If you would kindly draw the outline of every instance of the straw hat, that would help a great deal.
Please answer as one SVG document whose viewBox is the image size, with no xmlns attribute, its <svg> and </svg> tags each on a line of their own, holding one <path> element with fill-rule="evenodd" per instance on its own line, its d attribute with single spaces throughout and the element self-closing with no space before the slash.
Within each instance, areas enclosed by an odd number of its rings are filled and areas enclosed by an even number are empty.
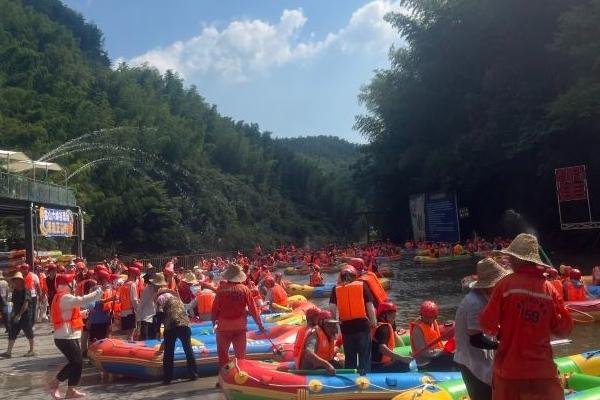
<svg viewBox="0 0 600 400">
<path fill-rule="evenodd" d="M 151 283 L 157 286 L 166 286 L 167 284 L 166 280 L 163 273 L 156 273 L 153 278 L 149 280 Z"/>
<path fill-rule="evenodd" d="M 243 270 L 242 266 L 232 263 L 227 266 L 227 267 L 221 275 L 221 278 L 230 282 L 239 283 L 246 281 L 247 277 Z"/>
<path fill-rule="evenodd" d="M 510 273 L 509 271 L 505 269 L 499 264 L 491 258 L 485 258 L 477 263 L 477 270 L 478 280 L 471 287 L 477 289 L 491 288 L 495 286 L 497 282 Z"/>
<path fill-rule="evenodd" d="M 522 233 L 515 237 L 507 248 L 499 251 L 500 253 L 512 256 L 520 260 L 546 267 L 551 267 L 542 261 L 539 254 L 539 246 L 537 238 L 534 235 Z"/>
<path fill-rule="evenodd" d="M 9 279 L 19 279 L 24 280 L 24 278 L 21 272 L 19 271 L 17 272 L 16 272 L 9 277 Z"/>
<path fill-rule="evenodd" d="M 191 285 L 194 285 L 198 283 L 198 281 L 193 272 L 192 272 L 188 270 L 186 272 L 185 270 L 183 277 L 182 276 L 181 280 Z"/>
</svg>

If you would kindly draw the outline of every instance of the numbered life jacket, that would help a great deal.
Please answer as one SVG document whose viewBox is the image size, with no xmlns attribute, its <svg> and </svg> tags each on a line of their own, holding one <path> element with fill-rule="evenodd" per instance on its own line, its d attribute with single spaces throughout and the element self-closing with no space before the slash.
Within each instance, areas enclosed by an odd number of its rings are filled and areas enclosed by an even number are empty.
<svg viewBox="0 0 600 400">
<path fill-rule="evenodd" d="M 319 357 L 327 361 L 333 360 L 335 353 L 335 341 L 329 338 L 322 328 L 317 326 L 309 328 L 305 326 L 301 333 L 299 332 L 297 339 L 294 345 L 294 353 L 296 366 L 297 370 L 301 368 L 303 358 L 306 350 L 305 346 L 306 340 L 311 334 L 317 334 L 317 345 L 315 354 Z"/>
<path fill-rule="evenodd" d="M 369 271 L 359 277 L 358 280 L 365 282 L 368 286 L 373 296 L 374 305 L 376 308 L 379 304 L 387 301 L 388 297 L 379 280 L 375 273 Z"/>
<path fill-rule="evenodd" d="M 422 348 L 417 348 L 413 340 L 413 334 L 414 328 L 418 326 L 421 330 L 425 341 L 425 347 L 429 350 L 442 349 L 445 347 L 440 339 L 441 335 L 437 321 L 434 321 L 432 325 L 427 324 L 421 320 L 415 322 L 411 322 L 410 326 L 411 348 L 413 354 L 415 354 L 422 351 Z"/>
<path fill-rule="evenodd" d="M 565 289 L 566 301 L 583 301 L 588 299 L 586 295 L 584 286 L 582 283 L 576 284 L 571 280 L 567 280 L 564 285 Z"/>
<path fill-rule="evenodd" d="M 69 293 L 66 291 L 57 292 L 52 302 L 51 309 L 51 316 L 53 325 L 55 330 L 60 329 L 64 323 L 68 323 L 72 331 L 83 329 L 83 320 L 81 316 L 80 309 L 79 307 L 73 307 L 71 315 L 70 320 L 63 320 L 62 313 L 60 306 L 60 302 L 64 295 Z"/>
<path fill-rule="evenodd" d="M 366 307 L 363 296 L 363 281 L 355 281 L 348 284 L 341 284 L 336 287 L 336 298 L 339 317 L 340 321 L 343 322 L 355 319 L 367 318 Z"/>
<path fill-rule="evenodd" d="M 288 307 L 288 298 L 287 294 L 283 288 L 283 287 L 278 284 L 274 284 L 276 285 L 272 289 L 271 287 L 271 292 L 272 302 L 284 307 Z"/>
<path fill-rule="evenodd" d="M 121 311 L 133 310 L 133 305 L 131 297 L 131 288 L 134 283 L 135 282 L 129 281 L 119 287 L 118 291 L 119 295 L 120 307 Z"/>
<path fill-rule="evenodd" d="M 388 323 L 378 322 L 376 327 L 372 329 L 371 333 L 371 337 L 374 342 L 375 340 L 375 336 L 378 329 L 383 326 L 388 330 L 388 338 L 387 343 L 378 343 L 381 344 L 386 344 L 389 349 L 393 351 L 395 347 L 395 334 L 392 325 Z M 392 359 L 389 355 L 382 354 L 381 363 L 386 364 L 392 361 Z"/>
<path fill-rule="evenodd" d="M 206 289 L 199 291 L 196 297 L 196 301 L 197 305 L 196 308 L 198 315 L 209 314 L 212 312 L 212 308 L 214 300 L 216 296 L 214 292 L 210 290 Z"/>
<path fill-rule="evenodd" d="M 323 285 L 323 278 L 319 271 L 314 271 L 310 276 L 310 280 L 309 283 L 311 284 L 309 285 L 314 287 Z"/>
</svg>

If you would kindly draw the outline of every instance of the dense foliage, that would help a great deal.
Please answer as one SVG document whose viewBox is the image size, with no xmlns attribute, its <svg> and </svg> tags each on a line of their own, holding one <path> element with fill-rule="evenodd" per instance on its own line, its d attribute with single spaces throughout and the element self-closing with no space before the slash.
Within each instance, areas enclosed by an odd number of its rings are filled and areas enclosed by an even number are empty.
<svg viewBox="0 0 600 400">
<path fill-rule="evenodd" d="M 121 66 L 113 72 L 103 49 L 101 32 L 57 0 L 0 0 L 0 148 L 21 150 L 36 158 L 70 140 L 100 129 L 125 127 L 92 135 L 55 154 L 57 161 L 72 172 L 92 160 L 104 159 L 92 168 L 85 168 L 69 181 L 77 189 L 79 204 L 87 211 L 86 252 L 93 257 L 116 251 L 130 253 L 170 253 L 225 249 L 248 248 L 258 241 L 267 247 L 288 241 L 301 243 L 352 237 L 356 196 L 348 194 L 347 181 L 331 179 L 332 170 L 323 171 L 311 160 L 259 130 L 257 125 L 234 121 L 219 114 L 214 106 L 207 104 L 194 86 L 187 88 L 177 75 L 169 72 L 162 76 L 155 69 Z"/>
<path fill-rule="evenodd" d="M 360 98 L 368 110 L 368 114 L 357 117 L 356 126 L 370 141 L 357 176 L 371 190 L 370 198 L 375 208 L 388 214 L 381 226 L 387 234 L 400 238 L 408 233 L 408 197 L 414 193 L 456 190 L 461 204 L 471 209 L 470 228 L 485 233 L 503 233 L 502 217 L 506 209 L 514 209 L 544 236 L 567 242 L 568 235 L 560 238 L 554 181 L 554 168 L 586 163 L 592 198 L 592 212 L 600 220 L 600 164 L 596 155 L 600 142 L 600 0 L 455 0 L 441 1 L 406 0 L 402 3 L 412 12 L 390 15 L 388 19 L 407 42 L 407 46 L 392 50 L 389 69 L 377 71 L 371 82 L 363 89 Z"/>
</svg>

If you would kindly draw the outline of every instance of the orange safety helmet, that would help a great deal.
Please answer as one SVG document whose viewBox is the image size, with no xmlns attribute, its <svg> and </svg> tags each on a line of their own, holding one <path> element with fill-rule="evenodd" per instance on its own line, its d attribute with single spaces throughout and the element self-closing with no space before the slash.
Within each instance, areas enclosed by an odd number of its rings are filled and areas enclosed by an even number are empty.
<svg viewBox="0 0 600 400">
<path fill-rule="evenodd" d="M 318 318 L 321 311 L 319 308 L 313 307 L 305 311 L 307 321 L 308 319 Z"/>
<path fill-rule="evenodd" d="M 269 288 L 273 288 L 275 285 L 275 281 L 273 277 L 271 276 L 267 276 L 264 281 L 264 285 Z"/>
<path fill-rule="evenodd" d="M 383 302 L 378 305 L 377 310 L 377 315 L 378 317 L 382 314 L 386 312 L 396 312 L 397 308 L 395 304 L 388 302 Z"/>
<path fill-rule="evenodd" d="M 571 269 L 569 273 L 569 278 L 575 280 L 580 280 L 582 275 L 580 270 L 575 268 L 573 269 Z"/>
<path fill-rule="evenodd" d="M 436 303 L 432 301 L 428 300 L 422 303 L 420 307 L 420 315 L 427 318 L 437 318 L 439 314 L 439 309 Z"/>
<path fill-rule="evenodd" d="M 352 258 L 347 262 L 351 265 L 358 271 L 361 271 L 365 269 L 365 263 L 363 259 L 361 258 Z"/>
</svg>

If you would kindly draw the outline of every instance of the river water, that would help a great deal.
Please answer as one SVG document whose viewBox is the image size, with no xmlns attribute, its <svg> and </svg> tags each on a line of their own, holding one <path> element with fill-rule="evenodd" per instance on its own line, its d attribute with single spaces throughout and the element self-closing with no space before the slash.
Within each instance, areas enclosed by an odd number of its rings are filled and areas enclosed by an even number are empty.
<svg viewBox="0 0 600 400">
<path fill-rule="evenodd" d="M 391 265 L 395 273 L 392 282 L 392 287 L 388 292 L 394 303 L 398 306 L 397 327 L 406 327 L 410 321 L 417 318 L 421 302 L 425 300 L 433 300 L 438 304 L 440 311 L 440 320 L 453 320 L 458 305 L 465 295 L 461 290 L 460 280 L 465 276 L 476 273 L 476 261 L 457 262 L 438 265 L 416 265 L 409 260 L 396 263 Z M 600 349 L 600 322 L 576 325 L 571 336 L 572 343 L 564 345 L 554 346 L 555 356 L 560 356 L 580 353 L 584 351 Z M 294 276 L 285 278 L 298 283 L 308 284 L 308 276 Z M 312 299 L 317 306 L 325 307 L 329 299 Z M 331 282 L 336 280 L 337 274 L 328 274 L 326 280 Z"/>
</svg>

